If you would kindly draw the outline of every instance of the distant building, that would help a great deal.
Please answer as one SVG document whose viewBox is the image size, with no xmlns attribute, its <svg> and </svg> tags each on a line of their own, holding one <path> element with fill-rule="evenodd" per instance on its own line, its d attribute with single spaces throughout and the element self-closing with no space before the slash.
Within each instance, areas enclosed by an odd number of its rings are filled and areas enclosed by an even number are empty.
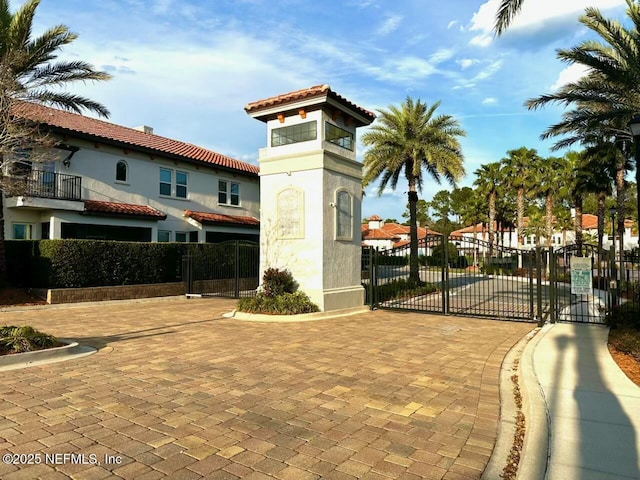
<svg viewBox="0 0 640 480">
<path fill-rule="evenodd" d="M 394 248 L 400 248 L 409 245 L 410 241 L 410 227 L 405 225 L 400 225 L 396 223 L 386 223 L 377 215 L 372 215 L 369 219 L 368 223 L 361 226 L 362 234 L 362 241 L 363 245 L 371 246 L 379 250 L 386 250 Z M 426 241 L 428 235 L 439 235 L 438 232 L 422 227 L 417 228 L 418 237 L 419 255 L 430 255 L 431 243 Z"/>
</svg>

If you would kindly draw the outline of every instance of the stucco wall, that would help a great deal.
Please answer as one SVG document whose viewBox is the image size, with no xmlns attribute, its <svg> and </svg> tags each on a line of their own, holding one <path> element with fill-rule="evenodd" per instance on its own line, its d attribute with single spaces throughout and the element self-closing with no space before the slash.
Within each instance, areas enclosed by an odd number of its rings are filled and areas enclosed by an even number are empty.
<svg viewBox="0 0 640 480">
<path fill-rule="evenodd" d="M 197 227 L 189 224 L 183 216 L 185 210 L 213 212 L 231 215 L 259 217 L 259 179 L 210 167 L 199 166 L 133 151 L 90 142 L 78 139 L 65 139 L 66 143 L 81 148 L 71 159 L 68 168 L 57 162 L 56 171 L 63 174 L 82 176 L 82 199 L 148 205 L 167 214 L 167 218 L 157 222 L 157 229 L 174 231 L 194 231 Z M 159 183 L 160 167 L 188 172 L 188 199 L 165 197 L 159 194 Z M 12 238 L 12 226 L 14 222 L 36 224 L 47 221 L 52 212 L 29 210 L 25 208 L 5 208 L 5 238 Z M 232 181 L 240 184 L 240 206 L 218 205 L 218 179 Z M 116 182 L 116 163 L 123 159 L 128 165 L 128 182 Z M 124 224 L 123 221 L 98 217 L 82 217 L 82 223 L 109 224 Z M 236 231 L 247 232 L 247 229 L 221 228 L 215 227 L 216 231 Z M 37 234 L 36 238 L 42 238 L 37 224 Z M 201 231 L 199 239 L 204 240 L 204 235 Z M 153 240 L 158 238 L 154 229 Z M 215 229 L 206 226 L 205 231 Z"/>
</svg>

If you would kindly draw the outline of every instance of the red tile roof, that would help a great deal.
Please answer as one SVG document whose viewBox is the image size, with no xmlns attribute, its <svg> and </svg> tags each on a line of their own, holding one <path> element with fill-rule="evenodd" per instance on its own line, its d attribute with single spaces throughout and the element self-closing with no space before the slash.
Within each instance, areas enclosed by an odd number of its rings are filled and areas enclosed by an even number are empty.
<svg viewBox="0 0 640 480">
<path fill-rule="evenodd" d="M 162 219 L 166 219 L 167 215 L 160 211 L 148 206 L 120 203 L 103 201 L 89 200 L 84 200 L 85 212 L 90 213 L 99 213 L 104 214 L 133 216 Z"/>
<path fill-rule="evenodd" d="M 51 126 L 62 133 L 85 135 L 100 140 L 114 142 L 124 146 L 130 146 L 132 150 L 138 148 L 161 155 L 167 155 L 189 161 L 196 161 L 221 167 L 253 174 L 258 174 L 260 170 L 257 166 L 231 158 L 192 144 L 144 132 L 85 116 L 31 103 L 22 102 L 15 108 L 15 114 L 24 118 Z"/>
<path fill-rule="evenodd" d="M 394 234 L 403 234 L 410 235 L 410 227 L 406 225 L 401 225 L 394 223 L 388 223 L 380 227 L 384 230 Z M 426 229 L 422 227 L 417 227 L 418 238 L 423 237 L 426 235 L 438 235 L 439 233 L 430 229 Z"/>
<path fill-rule="evenodd" d="M 248 226 L 259 226 L 259 220 L 254 217 L 246 216 L 236 216 L 205 212 L 196 212 L 185 209 L 184 216 L 191 218 L 202 224 L 228 224 Z"/>
<path fill-rule="evenodd" d="M 366 229 L 362 231 L 362 238 L 366 240 L 383 240 L 387 239 L 392 240 L 397 237 L 394 235 L 384 231 L 380 229 Z"/>
<path fill-rule="evenodd" d="M 245 107 L 245 112 L 250 113 L 293 102 L 318 97 L 326 96 L 334 99 L 351 110 L 356 112 L 365 117 L 371 123 L 375 118 L 375 114 L 353 103 L 342 96 L 331 90 L 330 85 L 317 85 L 307 88 L 298 90 L 284 94 L 274 96 L 264 99 L 248 103 Z"/>
</svg>

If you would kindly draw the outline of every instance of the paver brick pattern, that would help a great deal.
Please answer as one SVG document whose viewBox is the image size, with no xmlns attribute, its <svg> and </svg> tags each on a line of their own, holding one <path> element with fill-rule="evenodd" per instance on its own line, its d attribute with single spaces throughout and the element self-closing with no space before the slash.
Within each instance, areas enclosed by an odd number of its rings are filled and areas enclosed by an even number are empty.
<svg viewBox="0 0 640 480">
<path fill-rule="evenodd" d="M 493 450 L 499 417 L 498 377 L 502 359 L 511 346 L 533 327 L 522 323 L 439 316 L 406 312 L 376 311 L 343 318 L 297 323 L 254 323 L 221 318 L 236 305 L 232 299 L 163 299 L 143 302 L 122 302 L 0 312 L 0 324 L 30 324 L 62 338 L 69 338 L 101 349 L 95 355 L 75 360 L 1 373 L 3 389 L 0 399 L 0 454 L 10 453 L 95 455 L 99 464 L 66 462 L 35 465 L 0 464 L 0 478 L 5 480 L 43 478 L 206 479 L 390 479 L 479 479 Z M 105 455 L 120 459 L 119 463 L 106 464 Z"/>
</svg>

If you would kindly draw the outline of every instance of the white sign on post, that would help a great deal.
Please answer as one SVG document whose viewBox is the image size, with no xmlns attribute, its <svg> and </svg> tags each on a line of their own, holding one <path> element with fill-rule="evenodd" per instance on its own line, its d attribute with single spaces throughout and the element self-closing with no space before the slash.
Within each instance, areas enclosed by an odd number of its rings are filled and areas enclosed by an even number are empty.
<svg viewBox="0 0 640 480">
<path fill-rule="evenodd" d="M 592 261 L 590 257 L 582 257 L 572 256 L 571 261 L 571 293 L 579 295 L 587 295 L 592 293 Z"/>
</svg>

